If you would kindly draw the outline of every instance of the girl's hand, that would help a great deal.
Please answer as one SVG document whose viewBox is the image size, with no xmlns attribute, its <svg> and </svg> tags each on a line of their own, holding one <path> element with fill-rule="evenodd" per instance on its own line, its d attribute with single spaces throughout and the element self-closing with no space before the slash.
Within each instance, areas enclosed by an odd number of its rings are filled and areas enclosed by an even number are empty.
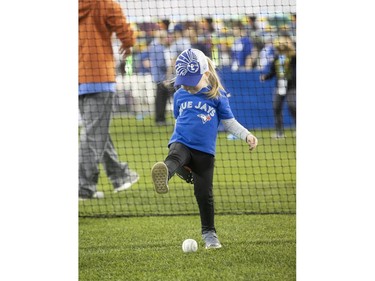
<svg viewBox="0 0 375 281">
<path fill-rule="evenodd" d="M 251 151 L 255 149 L 258 143 L 258 141 L 256 137 L 251 134 L 248 134 L 246 138 L 246 142 L 247 142 L 249 146 L 249 150 Z"/>
</svg>

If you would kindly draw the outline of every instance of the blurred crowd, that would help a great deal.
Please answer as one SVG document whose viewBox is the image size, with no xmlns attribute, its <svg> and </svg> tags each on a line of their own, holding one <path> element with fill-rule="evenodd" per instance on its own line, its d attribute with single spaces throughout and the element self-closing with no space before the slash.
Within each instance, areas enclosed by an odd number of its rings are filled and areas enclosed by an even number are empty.
<svg viewBox="0 0 375 281">
<path fill-rule="evenodd" d="M 148 111 L 154 111 L 155 90 L 161 83 L 174 78 L 174 63 L 177 55 L 187 48 L 195 48 L 200 50 L 213 60 L 217 67 L 227 67 L 234 71 L 241 71 L 264 70 L 275 57 L 275 47 L 280 37 L 289 38 L 296 46 L 296 14 L 278 14 L 276 15 L 247 15 L 234 18 L 221 19 L 206 17 L 193 20 L 176 22 L 165 19 L 152 22 L 132 23 L 137 39 L 136 44 L 133 49 L 133 55 L 122 61 L 120 55 L 117 55 L 118 90 L 123 93 L 122 99 L 130 99 L 119 104 L 136 104 L 131 111 L 140 112 L 139 116 L 140 120 L 145 107 L 149 107 Z M 154 68 L 161 63 L 152 60 L 152 51 L 156 43 L 163 54 L 159 53 L 157 57 L 162 58 L 166 68 L 161 80 L 155 72 L 161 70 Z M 114 53 L 118 54 L 116 49 L 119 45 L 114 41 Z"/>
<path fill-rule="evenodd" d="M 265 15 L 260 16 L 250 15 L 235 18 L 225 19 L 203 18 L 192 21 L 173 22 L 165 19 L 159 21 L 151 22 L 133 23 L 132 26 L 136 32 L 137 42 L 133 50 L 133 55 L 128 61 L 126 71 L 130 74 L 134 72 L 143 72 L 150 68 L 147 62 L 148 56 L 147 54 L 149 45 L 155 37 L 155 31 L 160 30 L 167 30 L 166 46 L 171 55 L 177 50 L 187 47 L 191 47 L 199 49 L 212 59 L 218 67 L 223 67 L 230 66 L 233 71 L 240 70 L 262 69 L 266 63 L 267 56 L 273 56 L 272 43 L 281 36 L 288 36 L 296 43 L 296 14 L 279 14 L 267 16 Z"/>
</svg>

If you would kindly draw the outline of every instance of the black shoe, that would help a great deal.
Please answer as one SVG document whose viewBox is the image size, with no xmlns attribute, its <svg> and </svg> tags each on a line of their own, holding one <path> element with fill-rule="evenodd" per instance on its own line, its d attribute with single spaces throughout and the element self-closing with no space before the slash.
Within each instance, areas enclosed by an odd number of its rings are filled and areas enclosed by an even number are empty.
<svg viewBox="0 0 375 281">
<path fill-rule="evenodd" d="M 180 178 L 184 180 L 188 183 L 190 184 L 194 184 L 193 175 L 191 170 L 188 166 L 184 166 L 177 169 L 176 173 Z"/>
</svg>

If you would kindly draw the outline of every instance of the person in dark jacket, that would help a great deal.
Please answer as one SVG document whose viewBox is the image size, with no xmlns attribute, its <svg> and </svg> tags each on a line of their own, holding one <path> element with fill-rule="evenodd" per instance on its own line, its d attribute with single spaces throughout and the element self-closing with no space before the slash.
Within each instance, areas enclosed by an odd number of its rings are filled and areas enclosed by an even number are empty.
<svg viewBox="0 0 375 281">
<path fill-rule="evenodd" d="M 296 50 L 293 41 L 288 37 L 283 36 L 275 40 L 274 44 L 276 51 L 275 57 L 269 68 L 269 73 L 261 74 L 260 79 L 262 81 L 268 80 L 276 77 L 277 84 L 275 88 L 273 99 L 273 107 L 275 122 L 276 133 L 272 136 L 276 139 L 285 138 L 283 124 L 283 117 L 282 110 L 284 102 L 286 101 L 288 106 L 289 111 L 296 124 Z"/>
</svg>

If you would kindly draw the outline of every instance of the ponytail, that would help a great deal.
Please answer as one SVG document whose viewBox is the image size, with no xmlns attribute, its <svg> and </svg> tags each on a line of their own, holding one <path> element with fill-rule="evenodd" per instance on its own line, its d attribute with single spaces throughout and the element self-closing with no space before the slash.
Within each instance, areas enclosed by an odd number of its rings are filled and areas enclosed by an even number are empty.
<svg viewBox="0 0 375 281">
<path fill-rule="evenodd" d="M 211 59 L 207 57 L 208 64 L 210 73 L 208 79 L 208 83 L 211 87 L 210 91 L 209 91 L 204 94 L 206 94 L 210 97 L 208 98 L 217 98 L 220 94 L 220 90 L 224 90 L 224 88 L 216 71 L 215 68 L 214 64 Z"/>
</svg>

